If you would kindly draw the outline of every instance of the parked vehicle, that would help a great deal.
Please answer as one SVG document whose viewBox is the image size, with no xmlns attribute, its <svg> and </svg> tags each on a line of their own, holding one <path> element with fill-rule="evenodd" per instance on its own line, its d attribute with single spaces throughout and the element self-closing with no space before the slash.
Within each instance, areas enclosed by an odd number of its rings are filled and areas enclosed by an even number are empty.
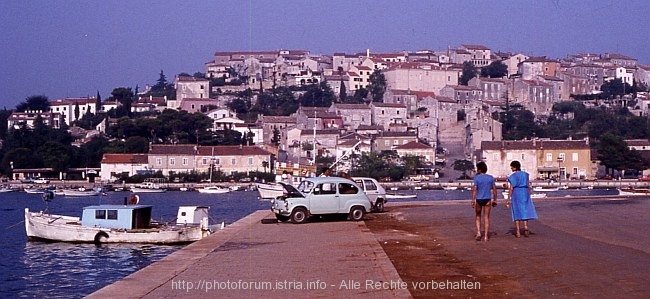
<svg viewBox="0 0 650 299">
<path fill-rule="evenodd" d="M 285 194 L 271 201 L 272 205 L 271 209 L 275 214 L 278 220 L 284 222 L 291 220 L 292 223 L 300 224 L 306 222 L 311 215 L 342 214 L 347 214 L 349 220 L 358 221 L 362 220 L 365 214 L 370 211 L 372 207 L 368 197 L 358 185 L 348 179 L 337 177 L 315 177 L 305 179 L 297 188 L 285 183 L 280 183 L 285 189 Z"/>
<path fill-rule="evenodd" d="M 21 183 L 30 183 L 28 184 L 34 183 L 34 179 L 30 177 L 28 177 L 26 178 L 21 180 Z"/>
<path fill-rule="evenodd" d="M 387 201 L 386 191 L 375 179 L 366 177 L 353 177 L 353 179 L 362 189 L 368 197 L 372 206 L 372 211 L 379 212 L 384 212 L 384 206 Z"/>
<path fill-rule="evenodd" d="M 48 184 L 51 182 L 47 179 L 43 178 L 37 178 L 33 180 L 33 183 L 38 184 Z"/>
</svg>

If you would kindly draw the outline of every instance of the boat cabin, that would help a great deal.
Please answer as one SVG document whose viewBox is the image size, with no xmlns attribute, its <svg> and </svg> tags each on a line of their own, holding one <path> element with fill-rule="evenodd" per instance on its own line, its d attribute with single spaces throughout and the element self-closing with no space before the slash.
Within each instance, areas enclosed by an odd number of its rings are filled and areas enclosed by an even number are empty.
<svg viewBox="0 0 650 299">
<path fill-rule="evenodd" d="M 200 224 L 202 220 L 206 219 L 206 222 L 209 217 L 209 212 L 208 214 L 209 207 L 205 206 L 180 206 L 178 210 L 176 225 L 195 224 Z"/>
<path fill-rule="evenodd" d="M 91 227 L 98 227 L 116 229 L 145 229 L 150 227 L 151 214 L 152 206 L 146 205 L 96 205 L 84 207 L 81 222 L 82 226 Z"/>
</svg>

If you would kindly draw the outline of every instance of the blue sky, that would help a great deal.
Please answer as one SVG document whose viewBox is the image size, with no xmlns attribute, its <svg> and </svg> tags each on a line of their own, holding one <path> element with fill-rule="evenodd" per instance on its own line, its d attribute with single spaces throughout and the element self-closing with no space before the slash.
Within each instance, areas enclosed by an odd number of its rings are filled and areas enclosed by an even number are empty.
<svg viewBox="0 0 650 299">
<path fill-rule="evenodd" d="M 364 51 L 385 52 L 422 49 L 441 50 L 463 44 L 482 44 L 496 51 L 507 51 L 558 58 L 577 53 L 618 53 L 637 58 L 640 64 L 650 65 L 650 45 L 648 19 L 650 12 L 650 1 L 641 0 L 623 1 L 529 1 L 515 0 L 493 1 L 360 1 L 351 0 L 309 1 L 278 0 L 272 1 L 76 1 L 62 0 L 17 1 L 0 1 L 0 108 L 11 109 L 31 95 L 46 95 L 51 101 L 58 98 L 94 96 L 98 90 L 104 100 L 115 87 L 140 87 L 140 91 L 147 84 L 155 84 L 162 69 L 170 82 L 177 73 L 204 72 L 204 64 L 212 59 L 215 51 L 302 49 L 318 54 L 351 53 Z"/>
</svg>

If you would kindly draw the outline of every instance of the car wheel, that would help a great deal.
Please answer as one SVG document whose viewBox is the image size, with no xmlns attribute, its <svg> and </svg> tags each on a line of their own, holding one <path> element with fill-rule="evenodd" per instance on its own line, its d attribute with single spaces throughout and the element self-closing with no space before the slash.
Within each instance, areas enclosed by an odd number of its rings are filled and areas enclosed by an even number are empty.
<svg viewBox="0 0 650 299">
<path fill-rule="evenodd" d="M 383 200 L 378 200 L 375 205 L 375 211 L 379 213 L 385 212 L 384 211 L 384 204 Z"/>
<path fill-rule="evenodd" d="M 290 220 L 290 216 L 280 215 L 281 214 L 276 214 L 276 219 L 281 222 L 285 222 L 289 220 Z"/>
<path fill-rule="evenodd" d="M 352 207 L 349 214 L 349 219 L 355 221 L 359 221 L 363 219 L 365 212 L 363 208 L 358 206 L 354 206 L 356 207 Z"/>
<path fill-rule="evenodd" d="M 292 223 L 297 224 L 301 224 L 307 221 L 308 215 L 306 209 L 302 208 L 295 208 L 292 213 L 290 218 Z"/>
</svg>

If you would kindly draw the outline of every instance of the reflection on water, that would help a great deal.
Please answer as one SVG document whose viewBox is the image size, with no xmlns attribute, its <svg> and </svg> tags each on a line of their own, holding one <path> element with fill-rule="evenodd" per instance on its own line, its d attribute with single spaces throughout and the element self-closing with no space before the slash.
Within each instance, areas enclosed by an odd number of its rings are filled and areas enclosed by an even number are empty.
<svg viewBox="0 0 650 299">
<path fill-rule="evenodd" d="M 16 293 L 20 297 L 33 297 L 34 293 L 48 298 L 59 297 L 71 298 L 71 294 L 81 297 L 101 288 L 154 262 L 179 249 L 182 245 L 165 246 L 161 245 L 123 244 L 109 244 L 98 246 L 90 244 L 49 243 L 41 242 L 26 242 L 22 262 L 25 266 L 22 277 L 24 289 Z"/>
</svg>

